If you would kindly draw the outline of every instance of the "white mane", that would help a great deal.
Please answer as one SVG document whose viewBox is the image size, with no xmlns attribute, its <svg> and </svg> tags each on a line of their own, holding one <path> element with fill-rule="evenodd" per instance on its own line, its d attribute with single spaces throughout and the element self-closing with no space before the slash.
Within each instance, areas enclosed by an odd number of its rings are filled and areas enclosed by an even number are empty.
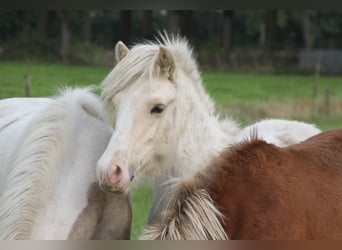
<svg viewBox="0 0 342 250">
<path fill-rule="evenodd" d="M 166 210 L 162 223 L 158 224 L 150 225 L 144 228 L 143 235 L 139 238 L 142 240 L 225 240 L 229 239 L 221 223 L 224 217 L 222 213 L 216 208 L 211 197 L 205 189 L 201 189 L 192 191 L 192 190 L 182 197 L 174 197 L 175 190 L 170 193 L 173 195 L 171 199 L 175 199 L 173 206 Z"/>
<path fill-rule="evenodd" d="M 8 174 L 4 186 L 4 190 L 0 197 L 0 239 L 29 239 L 32 226 L 35 219 L 37 210 L 46 197 L 46 189 L 54 173 L 57 169 L 56 162 L 63 147 L 65 140 L 70 136 L 72 124 L 77 117 L 77 109 L 82 108 L 88 113 L 101 119 L 105 119 L 101 104 L 93 95 L 89 93 L 89 89 L 78 89 L 74 90 L 66 89 L 63 93 L 34 116 L 30 125 L 26 127 L 17 146 L 15 154 L 3 164 L 8 166 Z"/>
</svg>

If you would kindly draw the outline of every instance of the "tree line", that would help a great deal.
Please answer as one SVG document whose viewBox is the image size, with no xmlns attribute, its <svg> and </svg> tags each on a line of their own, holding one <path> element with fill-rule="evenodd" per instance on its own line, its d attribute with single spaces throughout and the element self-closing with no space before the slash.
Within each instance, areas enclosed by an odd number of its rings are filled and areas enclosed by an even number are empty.
<svg viewBox="0 0 342 250">
<path fill-rule="evenodd" d="M 134 10 L 66 10 L 62 11 L 52 10 L 21 10 L 2 12 L 0 18 L 0 45 L 3 53 L 15 50 L 16 46 L 21 46 L 27 44 L 37 44 L 58 54 L 62 62 L 68 62 L 71 54 L 74 43 L 85 43 L 112 50 L 116 41 L 121 40 L 128 44 L 152 38 L 161 30 L 165 30 L 170 33 L 179 33 L 187 37 L 197 49 L 221 53 L 227 56 L 233 49 L 253 48 L 266 50 L 271 52 L 277 50 L 307 48 L 329 48 L 342 49 L 342 11 L 324 11 L 314 10 L 298 11 L 276 10 L 212 10 L 204 11 L 182 10 Z"/>
</svg>

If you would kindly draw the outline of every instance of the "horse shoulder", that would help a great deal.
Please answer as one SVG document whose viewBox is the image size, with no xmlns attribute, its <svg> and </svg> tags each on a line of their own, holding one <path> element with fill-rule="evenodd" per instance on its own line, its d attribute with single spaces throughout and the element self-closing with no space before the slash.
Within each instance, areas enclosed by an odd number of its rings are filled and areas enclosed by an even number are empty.
<svg viewBox="0 0 342 250">
<path fill-rule="evenodd" d="M 246 140 L 236 144 L 228 148 L 224 151 L 213 161 L 213 165 L 217 165 L 217 167 L 211 166 L 208 168 L 212 168 L 216 172 L 216 176 L 220 176 L 224 179 L 234 178 L 240 180 L 240 179 L 253 178 L 257 175 L 265 175 L 273 166 L 275 161 L 278 162 L 283 160 L 281 155 L 280 148 L 275 145 L 266 142 L 266 141 L 255 138 L 250 139 L 252 140 Z"/>
<path fill-rule="evenodd" d="M 211 168 L 214 174 L 211 178 L 209 188 L 211 196 L 221 212 L 225 215 L 225 220 L 224 227 L 226 231 L 231 239 L 256 239 L 264 237 L 268 234 L 271 238 L 278 232 L 276 227 L 271 227 L 267 224 L 270 219 L 276 221 L 281 221 L 285 224 L 289 213 L 287 206 L 283 206 L 281 199 L 283 191 L 282 186 L 286 185 L 286 178 L 287 174 L 286 170 L 283 166 L 287 164 L 287 160 L 281 152 L 280 148 L 260 140 L 256 140 L 249 142 L 244 142 L 234 146 L 224 152 Z M 274 232 L 271 232 L 273 228 Z"/>
</svg>

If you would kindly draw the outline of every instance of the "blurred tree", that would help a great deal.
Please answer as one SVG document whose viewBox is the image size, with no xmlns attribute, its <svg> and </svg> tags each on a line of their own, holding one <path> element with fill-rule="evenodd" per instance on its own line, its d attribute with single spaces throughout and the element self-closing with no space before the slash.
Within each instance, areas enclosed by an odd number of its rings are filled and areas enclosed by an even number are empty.
<svg viewBox="0 0 342 250">
<path fill-rule="evenodd" d="M 342 48 L 342 16 L 341 9 L 337 11 L 319 11 L 312 13 L 313 18 L 312 19 L 312 30 L 314 37 L 313 47 L 320 48 Z"/>
<path fill-rule="evenodd" d="M 19 24 L 19 27 L 21 27 L 20 40 L 23 43 L 28 43 L 30 39 L 31 25 L 31 15 L 32 15 L 31 11 L 30 11 L 21 10 L 17 12 Z"/>
<path fill-rule="evenodd" d="M 17 38 L 19 31 L 18 33 L 19 26 L 18 15 L 17 11 L 5 11 L 7 12 L 3 12 L 0 16 L 0 40 L 1 44 L 3 44 L 16 38 Z"/>
<path fill-rule="evenodd" d="M 223 13 L 222 35 L 222 46 L 223 52 L 225 55 L 229 55 L 228 54 L 232 48 L 233 34 L 233 25 L 234 11 L 232 10 L 224 10 Z"/>
<path fill-rule="evenodd" d="M 119 33 L 121 24 L 120 23 L 120 11 L 104 10 L 97 10 L 93 12 L 92 25 L 92 37 L 91 41 L 98 46 L 113 49 L 114 43 L 121 38 L 119 38 Z"/>
<path fill-rule="evenodd" d="M 132 11 L 130 10 L 121 10 L 119 13 L 120 22 L 119 35 L 119 39 L 125 43 L 127 44 L 128 43 L 131 41 L 131 37 L 132 21 Z"/>
<path fill-rule="evenodd" d="M 266 48 L 272 51 L 273 50 L 276 48 L 277 40 L 277 19 L 278 11 L 276 10 L 267 10 L 265 14 L 265 44 Z"/>
<path fill-rule="evenodd" d="M 302 11 L 296 11 L 278 10 L 277 21 L 277 30 L 276 37 L 277 37 L 276 41 L 277 45 L 276 49 L 295 49 L 303 47 L 303 28 L 302 15 Z"/>
<path fill-rule="evenodd" d="M 169 10 L 171 11 L 167 11 L 167 32 L 170 34 L 175 34 L 177 33 L 187 37 L 187 38 L 191 39 L 192 37 L 192 21 L 193 11 L 191 10 Z"/>
<path fill-rule="evenodd" d="M 58 12 L 61 22 L 61 42 L 60 53 L 61 59 L 63 63 L 68 63 L 70 59 L 71 41 L 70 21 L 70 13 L 67 13 L 70 11 L 59 11 L 59 14 Z"/>
<path fill-rule="evenodd" d="M 192 27 L 193 27 L 191 35 L 192 42 L 195 47 L 199 50 L 205 50 L 208 54 L 208 52 L 212 52 L 222 50 L 222 45 L 223 39 L 222 34 L 223 12 L 221 9 L 216 11 L 194 11 L 192 18 Z"/>
<path fill-rule="evenodd" d="M 50 10 L 48 11 L 47 24 L 47 38 L 50 40 L 54 41 L 55 44 L 59 46 L 60 40 L 59 42 L 61 33 L 60 20 L 59 15 L 57 10 Z"/>
<path fill-rule="evenodd" d="M 311 31 L 310 13 L 310 11 L 304 10 L 302 16 L 303 14 L 303 22 L 302 20 L 303 26 L 303 34 L 304 48 L 311 48 L 313 44 L 313 40 L 314 38 Z"/>
<path fill-rule="evenodd" d="M 328 11 L 316 10 L 297 11 L 293 10 L 212 10 L 201 11 L 181 10 L 164 10 L 160 11 L 144 10 L 135 11 L 129 10 L 124 11 L 102 10 L 85 11 L 29 10 L 18 10 L 16 11 L 3 11 L 0 16 L 0 44 L 3 58 L 12 54 L 19 58 L 21 54 L 27 57 L 35 53 L 42 58 L 50 52 L 56 59 L 59 55 L 63 62 L 71 61 L 78 62 L 74 57 L 79 51 L 73 51 L 81 48 L 91 50 L 91 46 L 83 46 L 82 42 L 89 42 L 96 46 L 112 49 L 117 40 L 122 40 L 127 43 L 138 41 L 142 38 L 151 39 L 155 31 L 166 29 L 168 33 L 179 33 L 188 38 L 200 56 L 211 62 L 215 62 L 215 55 L 220 51 L 227 54 L 232 50 L 250 55 L 253 50 L 257 56 L 261 47 L 271 50 L 284 50 L 305 48 L 342 49 L 342 10 L 332 10 Z"/>
<path fill-rule="evenodd" d="M 37 30 L 38 40 L 43 43 L 44 43 L 47 41 L 48 35 L 47 31 L 48 27 L 48 11 L 44 10 L 40 10 L 38 13 L 38 17 Z"/>
<path fill-rule="evenodd" d="M 173 10 L 168 10 L 167 13 L 167 26 L 166 28 L 168 33 L 171 34 L 179 33 L 180 32 L 179 21 L 179 15 L 177 11 Z"/>
<path fill-rule="evenodd" d="M 142 37 L 146 39 L 150 39 L 152 38 L 153 28 L 153 11 L 151 10 L 145 10 L 143 11 L 142 22 L 142 28 L 141 26 L 142 32 Z"/>
<path fill-rule="evenodd" d="M 191 10 L 185 10 L 183 11 L 179 11 L 180 19 L 180 33 L 185 36 L 189 38 L 190 40 L 192 37 L 192 23 L 193 11 Z"/>
<path fill-rule="evenodd" d="M 239 11 L 235 10 L 234 15 L 233 21 L 234 29 L 233 40 L 234 48 L 256 48 L 265 47 L 266 34 L 265 29 L 265 11 L 261 10 L 250 10 L 246 11 L 246 10 Z"/>
<path fill-rule="evenodd" d="M 83 24 L 82 29 L 82 35 L 81 39 L 86 43 L 90 43 L 91 39 L 91 12 L 86 10 L 81 14 L 83 14 L 83 18 L 82 23 Z"/>
</svg>

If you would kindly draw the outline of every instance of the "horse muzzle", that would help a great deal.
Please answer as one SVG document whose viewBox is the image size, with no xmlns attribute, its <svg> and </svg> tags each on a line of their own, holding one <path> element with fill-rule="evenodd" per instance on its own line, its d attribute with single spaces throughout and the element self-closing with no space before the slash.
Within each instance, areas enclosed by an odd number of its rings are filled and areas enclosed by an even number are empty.
<svg viewBox="0 0 342 250">
<path fill-rule="evenodd" d="M 99 166 L 98 167 L 97 171 L 98 173 L 99 183 L 102 190 L 112 193 L 122 193 L 126 192 L 129 188 L 133 179 L 134 179 L 134 176 L 130 177 L 129 176 L 128 171 L 123 170 L 123 168 L 116 164 L 112 164 L 107 171 L 103 171 L 105 170 Z"/>
</svg>

